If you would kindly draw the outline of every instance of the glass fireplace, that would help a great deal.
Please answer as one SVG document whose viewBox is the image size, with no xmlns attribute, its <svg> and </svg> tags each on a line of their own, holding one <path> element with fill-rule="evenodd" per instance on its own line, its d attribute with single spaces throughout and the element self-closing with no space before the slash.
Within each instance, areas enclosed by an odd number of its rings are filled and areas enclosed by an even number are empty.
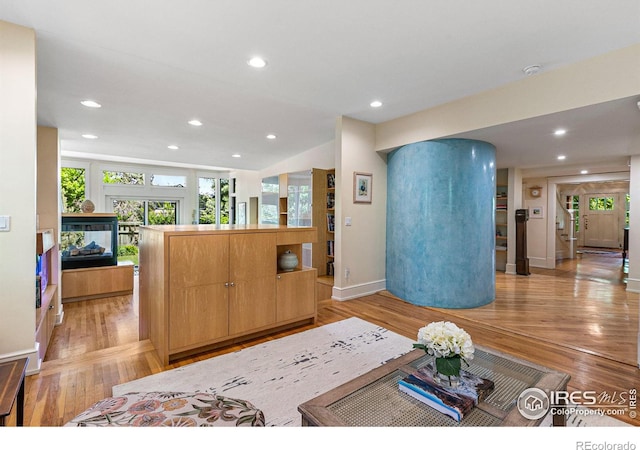
<svg viewBox="0 0 640 450">
<path fill-rule="evenodd" d="M 85 213 L 83 214 L 63 214 L 61 220 L 61 234 L 60 245 L 62 269 L 71 269 L 117 265 L 117 243 L 118 223 L 116 214 Z"/>
</svg>

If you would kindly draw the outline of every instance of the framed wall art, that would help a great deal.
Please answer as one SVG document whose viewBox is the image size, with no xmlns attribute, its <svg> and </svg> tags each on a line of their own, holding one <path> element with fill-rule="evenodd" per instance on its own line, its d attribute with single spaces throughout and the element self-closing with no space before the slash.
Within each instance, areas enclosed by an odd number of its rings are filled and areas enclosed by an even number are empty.
<svg viewBox="0 0 640 450">
<path fill-rule="evenodd" d="M 353 185 L 353 203 L 372 203 L 372 174 L 368 173 L 354 172 Z"/>
<path fill-rule="evenodd" d="M 535 207 L 531 207 L 529 217 L 534 219 L 538 218 L 540 219 L 544 217 L 543 211 L 543 207 L 541 206 L 533 206 Z"/>
</svg>

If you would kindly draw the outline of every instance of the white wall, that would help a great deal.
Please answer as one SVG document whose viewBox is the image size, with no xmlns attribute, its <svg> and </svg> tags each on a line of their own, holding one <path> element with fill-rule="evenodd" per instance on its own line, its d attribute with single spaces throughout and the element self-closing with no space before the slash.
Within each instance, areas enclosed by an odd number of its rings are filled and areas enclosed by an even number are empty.
<svg viewBox="0 0 640 450">
<path fill-rule="evenodd" d="M 37 352 L 35 346 L 35 291 L 36 173 L 37 136 L 36 125 L 36 41 L 34 30 L 0 21 L 0 215 L 11 216 L 11 228 L 9 232 L 0 232 L 0 361 L 11 360 L 26 356 L 30 358 L 28 371 L 33 373 L 37 365 Z"/>
<path fill-rule="evenodd" d="M 630 198 L 629 238 L 629 272 L 627 282 L 627 290 L 633 292 L 640 292 L 640 155 L 632 156 L 630 162 L 631 175 L 629 188 Z"/>
<path fill-rule="evenodd" d="M 259 198 L 261 193 L 261 179 L 257 171 L 241 170 L 230 173 L 230 176 L 236 178 L 236 206 L 240 203 L 246 203 L 246 219 L 248 224 L 251 216 L 251 205 L 249 200 L 251 197 L 255 197 Z"/>
<path fill-rule="evenodd" d="M 334 168 L 336 163 L 335 142 L 331 141 L 308 150 L 278 163 L 265 169 L 259 171 L 259 177 L 260 181 L 264 178 L 277 175 L 308 170 L 313 168 L 324 169 L 329 169 Z"/>
<path fill-rule="evenodd" d="M 346 117 L 338 119 L 336 130 L 336 150 L 337 162 L 336 166 L 335 267 L 333 298 L 343 300 L 377 292 L 386 288 L 385 273 L 386 239 L 386 213 L 387 169 L 386 158 L 373 150 L 375 146 L 375 125 Z M 372 204 L 353 203 L 353 180 L 354 172 L 372 173 Z M 349 217 L 351 221 L 351 226 L 346 226 L 345 221 Z"/>
</svg>

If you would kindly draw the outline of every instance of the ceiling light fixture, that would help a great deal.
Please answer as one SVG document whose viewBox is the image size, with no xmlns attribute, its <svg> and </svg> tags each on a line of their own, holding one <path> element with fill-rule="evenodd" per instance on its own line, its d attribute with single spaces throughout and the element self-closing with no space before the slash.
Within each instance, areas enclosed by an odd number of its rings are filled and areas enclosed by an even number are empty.
<svg viewBox="0 0 640 450">
<path fill-rule="evenodd" d="M 581 170 L 581 171 L 580 173 L 584 175 L 584 174 L 588 174 L 590 172 L 587 170 Z"/>
<path fill-rule="evenodd" d="M 559 160 L 565 160 L 566 158 L 566 156 L 564 155 L 558 155 L 557 158 Z"/>
<path fill-rule="evenodd" d="M 377 100 L 370 102 L 370 106 L 373 108 L 377 108 L 382 106 L 382 102 L 378 100 Z"/>
<path fill-rule="evenodd" d="M 566 134 L 566 129 L 558 129 L 554 131 L 554 135 L 557 136 L 562 136 Z"/>
<path fill-rule="evenodd" d="M 265 138 L 272 140 L 276 139 L 277 136 L 274 134 L 269 134 L 265 136 L 267 137 Z"/>
<path fill-rule="evenodd" d="M 188 122 L 188 123 L 193 126 L 198 126 L 198 127 L 203 125 L 201 121 L 196 119 L 193 119 Z"/>
<path fill-rule="evenodd" d="M 252 67 L 257 68 L 262 68 L 266 67 L 267 63 L 268 62 L 264 59 L 260 57 L 253 57 L 247 61 L 247 64 Z"/>
<path fill-rule="evenodd" d="M 102 105 L 92 100 L 85 100 L 80 103 L 84 106 L 91 108 L 100 108 Z"/>
<path fill-rule="evenodd" d="M 539 73 L 541 69 L 541 65 L 535 64 L 523 68 L 522 71 L 528 76 L 530 76 Z"/>
<path fill-rule="evenodd" d="M 83 134 L 82 137 L 88 139 L 97 139 L 98 137 L 98 136 L 91 134 Z"/>
<path fill-rule="evenodd" d="M 231 156 L 234 158 L 241 158 L 241 155 L 239 154 L 232 154 Z"/>
<path fill-rule="evenodd" d="M 180 148 L 176 145 L 168 145 L 168 147 L 167 148 L 171 150 L 177 150 Z"/>
</svg>

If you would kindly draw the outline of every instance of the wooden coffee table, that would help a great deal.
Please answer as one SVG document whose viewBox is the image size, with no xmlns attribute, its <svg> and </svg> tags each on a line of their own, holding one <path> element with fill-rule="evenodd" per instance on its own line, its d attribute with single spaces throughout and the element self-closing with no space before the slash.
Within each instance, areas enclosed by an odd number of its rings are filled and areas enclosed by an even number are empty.
<svg viewBox="0 0 640 450">
<path fill-rule="evenodd" d="M 300 405 L 298 409 L 302 416 L 302 426 L 394 427 L 423 426 L 539 426 L 545 417 L 533 420 L 524 417 L 517 408 L 517 401 L 521 393 L 528 388 L 539 388 L 545 392 L 566 390 L 570 376 L 566 374 L 491 350 L 476 345 L 475 357 L 467 371 L 494 381 L 495 387 L 492 393 L 459 422 L 400 391 L 398 387 L 398 381 L 413 371 L 427 364 L 433 357 L 427 355 L 421 350 L 414 350 L 342 385 Z M 564 426 L 564 415 L 553 416 L 553 426 Z"/>
</svg>

